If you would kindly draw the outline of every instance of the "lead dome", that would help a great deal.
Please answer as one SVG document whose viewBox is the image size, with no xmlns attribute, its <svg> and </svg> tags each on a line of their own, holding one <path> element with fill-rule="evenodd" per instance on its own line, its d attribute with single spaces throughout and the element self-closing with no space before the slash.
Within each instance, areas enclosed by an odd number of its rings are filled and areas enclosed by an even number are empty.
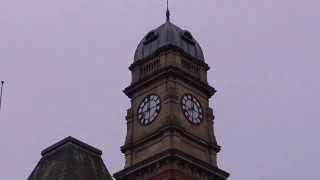
<svg viewBox="0 0 320 180">
<path fill-rule="evenodd" d="M 146 34 L 139 44 L 135 52 L 134 61 L 135 62 L 151 57 L 157 54 L 162 51 L 169 49 L 175 49 L 188 56 L 194 59 L 204 62 L 204 55 L 202 50 L 198 42 L 197 42 L 189 31 L 181 29 L 168 20 L 164 24 Z"/>
</svg>

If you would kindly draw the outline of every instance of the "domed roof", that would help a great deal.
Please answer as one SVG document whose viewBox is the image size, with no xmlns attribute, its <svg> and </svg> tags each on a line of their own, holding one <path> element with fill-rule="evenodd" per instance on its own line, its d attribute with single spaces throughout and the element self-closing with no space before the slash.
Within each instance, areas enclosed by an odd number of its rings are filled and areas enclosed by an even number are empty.
<svg viewBox="0 0 320 180">
<path fill-rule="evenodd" d="M 142 40 L 139 44 L 136 50 L 134 58 L 134 62 L 147 58 L 153 55 L 158 52 L 167 48 L 175 48 L 192 57 L 200 61 L 204 61 L 204 56 L 201 48 L 197 41 L 193 37 L 189 31 L 180 28 L 172 23 L 168 19 L 164 24 L 157 28 L 149 32 Z"/>
</svg>

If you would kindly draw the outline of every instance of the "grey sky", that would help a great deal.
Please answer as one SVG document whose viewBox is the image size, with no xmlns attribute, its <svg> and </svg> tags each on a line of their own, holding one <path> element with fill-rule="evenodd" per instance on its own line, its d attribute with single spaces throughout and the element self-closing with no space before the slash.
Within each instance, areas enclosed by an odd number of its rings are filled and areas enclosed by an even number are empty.
<svg viewBox="0 0 320 180">
<path fill-rule="evenodd" d="M 165 19 L 165 1 L 157 0 L 51 0 L 0 0 L 0 80 L 6 80 L 3 109 L 0 113 L 0 179 L 20 180 L 27 178 L 40 158 L 40 151 L 67 136 L 71 135 L 102 150 L 105 163 L 112 174 L 125 165 L 119 148 L 123 143 L 125 135 L 125 113 L 130 101 L 121 91 L 130 83 L 130 73 L 127 68 L 133 60 L 134 51 L 138 43 L 147 32 L 163 23 Z M 216 117 L 215 127 L 217 137 L 222 148 L 219 158 L 220 167 L 231 173 L 230 180 L 236 180 L 317 179 L 320 159 L 319 124 L 320 78 L 320 23 L 320 0 L 171 0 L 172 21 L 177 25 L 190 30 L 201 45 L 205 53 L 206 61 L 212 68 L 209 74 L 209 82 L 219 91 L 211 101 Z"/>
</svg>

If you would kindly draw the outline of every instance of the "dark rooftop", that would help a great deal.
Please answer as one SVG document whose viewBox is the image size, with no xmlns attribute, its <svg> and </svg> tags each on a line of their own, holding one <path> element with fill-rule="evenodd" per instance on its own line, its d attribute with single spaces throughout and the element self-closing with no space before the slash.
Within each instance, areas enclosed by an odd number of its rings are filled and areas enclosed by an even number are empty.
<svg viewBox="0 0 320 180">
<path fill-rule="evenodd" d="M 112 180 L 111 176 L 106 167 L 101 157 L 102 152 L 99 150 L 91 146 L 72 137 L 67 137 L 61 141 L 49 147 L 42 151 L 42 157 L 28 179 L 29 180 Z"/>
<path fill-rule="evenodd" d="M 154 55 L 163 50 L 169 48 L 173 48 L 180 51 L 186 55 L 190 57 L 200 61 L 204 61 L 204 55 L 202 50 L 199 44 L 189 31 L 180 28 L 172 23 L 168 19 L 164 24 L 159 27 L 155 29 L 150 31 L 141 41 L 138 46 L 136 50 L 134 58 L 134 62 L 145 59 Z"/>
</svg>

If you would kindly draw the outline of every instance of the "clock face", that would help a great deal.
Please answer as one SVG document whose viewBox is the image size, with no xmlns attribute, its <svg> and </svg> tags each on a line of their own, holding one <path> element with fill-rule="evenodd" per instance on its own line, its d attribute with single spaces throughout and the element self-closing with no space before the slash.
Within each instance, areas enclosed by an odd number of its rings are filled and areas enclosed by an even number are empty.
<svg viewBox="0 0 320 180">
<path fill-rule="evenodd" d="M 155 120 L 158 115 L 160 111 L 161 105 L 161 101 L 159 96 L 155 95 L 148 95 L 150 96 L 145 97 L 141 103 L 140 104 L 138 110 L 138 120 L 141 125 L 145 125 L 145 126 L 150 124 Z"/>
<path fill-rule="evenodd" d="M 203 118 L 203 111 L 201 106 L 199 102 L 193 95 L 189 94 L 182 96 L 182 109 L 183 113 L 188 121 L 192 123 L 193 124 L 200 124 Z"/>
</svg>

